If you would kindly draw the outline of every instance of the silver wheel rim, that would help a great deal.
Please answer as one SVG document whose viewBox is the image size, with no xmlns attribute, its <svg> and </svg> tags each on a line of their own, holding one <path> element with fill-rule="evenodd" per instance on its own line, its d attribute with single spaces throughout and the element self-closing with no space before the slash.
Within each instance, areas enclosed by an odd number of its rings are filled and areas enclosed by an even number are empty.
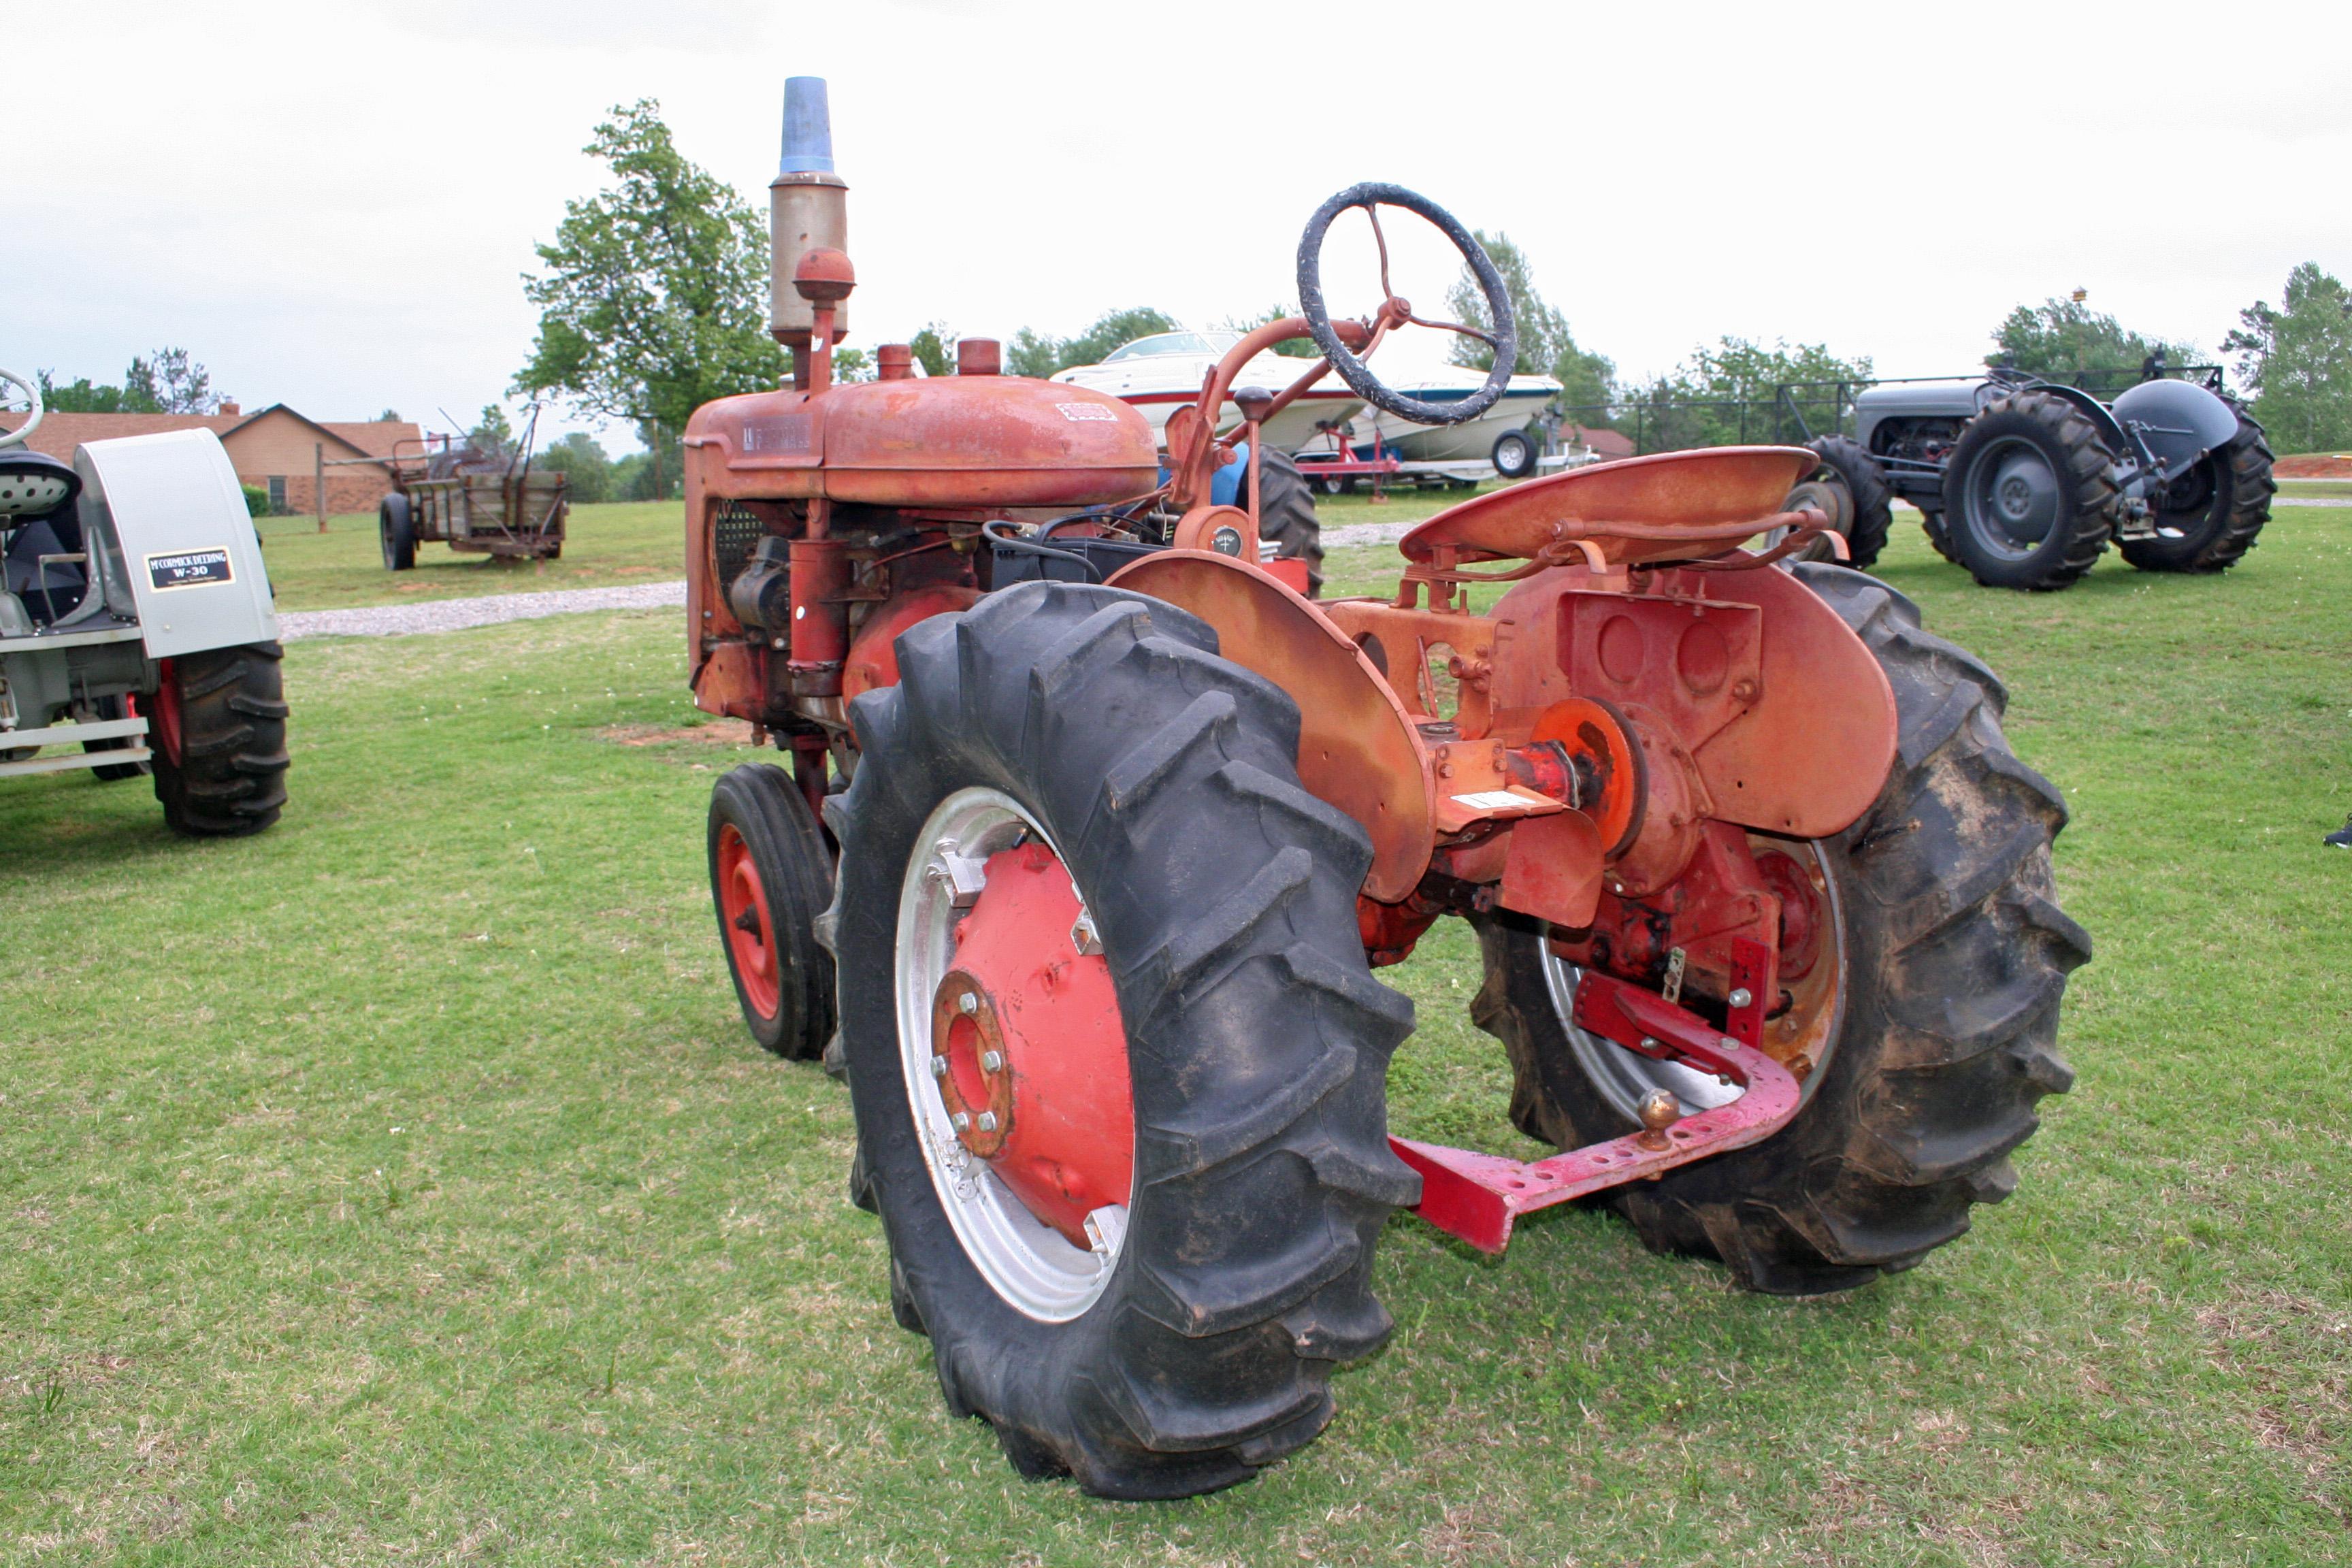
<svg viewBox="0 0 2352 1568">
<path fill-rule="evenodd" d="M 977 785 L 953 792 L 934 810 L 920 830 L 901 884 L 894 963 L 897 1024 L 909 1110 L 933 1188 L 966 1256 L 1002 1299 L 1025 1315 L 1046 1323 L 1073 1321 L 1092 1307 L 1107 1289 L 1124 1247 L 1127 1205 L 1096 1212 L 1088 1226 L 1101 1240 L 1092 1251 L 1080 1250 L 1033 1215 L 1018 1197 L 958 1141 L 931 1076 L 933 1005 L 938 990 L 952 963 L 957 910 L 944 856 L 980 861 L 1032 836 L 1061 856 L 1051 837 L 1011 795 Z"/>
<path fill-rule="evenodd" d="M 1687 1067 L 1647 1058 L 1578 1026 L 1572 1020 L 1572 1005 L 1583 969 L 1556 954 L 1549 940 L 1537 939 L 1548 997 L 1580 1068 L 1604 1100 L 1629 1122 L 1639 1123 L 1636 1108 L 1642 1096 L 1661 1087 L 1675 1094 L 1685 1116 L 1736 1101 L 1745 1090 Z M 1835 963 L 1836 996 L 1823 1049 L 1801 1087 L 1801 1105 L 1808 1100 L 1822 1080 L 1841 1032 L 1847 991 L 1847 955 L 1838 889 L 1815 845 L 1789 845 L 1791 850 L 1801 848 L 1821 871 L 1828 929 L 1820 962 Z"/>
</svg>

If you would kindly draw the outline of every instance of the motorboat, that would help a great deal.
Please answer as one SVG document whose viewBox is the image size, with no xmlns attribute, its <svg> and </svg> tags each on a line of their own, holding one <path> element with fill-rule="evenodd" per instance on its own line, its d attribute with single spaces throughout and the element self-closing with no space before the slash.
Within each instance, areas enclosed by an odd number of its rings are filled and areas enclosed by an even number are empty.
<svg viewBox="0 0 2352 1568">
<path fill-rule="evenodd" d="M 1164 443 L 1164 424 L 1178 406 L 1198 400 L 1210 370 L 1243 339 L 1240 332 L 1225 331 L 1181 331 L 1142 337 L 1114 351 L 1098 363 L 1063 370 L 1050 379 L 1110 394 L 1138 408 Z M 1332 374 L 1267 421 L 1266 437 L 1271 447 L 1286 453 L 1309 445 L 1322 432 L 1344 426 L 1363 406 L 1362 400 Z M 1313 366 L 1316 361 L 1281 355 L 1268 351 L 1248 361 L 1233 384 L 1238 388 L 1258 386 L 1278 393 Z M 1220 412 L 1219 429 L 1224 431 L 1241 423 L 1241 410 L 1229 399 Z"/>
<path fill-rule="evenodd" d="M 1560 383 L 1547 374 L 1514 374 L 1492 406 L 1476 418 L 1458 425 L 1437 426 L 1416 424 L 1371 407 L 1363 407 L 1353 418 L 1348 438 L 1360 459 L 1384 454 L 1411 462 L 1479 462 L 1491 464 L 1504 479 L 1519 478 L 1534 472 L 1543 442 L 1528 428 L 1562 390 Z M 1381 363 L 1381 379 L 1401 395 L 1433 404 L 1459 403 L 1484 386 L 1486 374 L 1475 368 L 1430 365 L 1402 369 Z"/>
</svg>

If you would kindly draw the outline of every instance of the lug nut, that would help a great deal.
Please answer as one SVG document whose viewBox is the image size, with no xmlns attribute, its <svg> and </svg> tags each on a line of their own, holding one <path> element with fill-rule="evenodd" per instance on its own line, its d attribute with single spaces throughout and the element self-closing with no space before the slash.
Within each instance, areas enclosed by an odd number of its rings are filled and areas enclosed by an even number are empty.
<svg viewBox="0 0 2352 1568">
<path fill-rule="evenodd" d="M 930 1071 L 935 1078 L 943 1078 L 949 1070 L 949 1062 L 946 1056 L 935 1054 L 930 1058 Z"/>
<path fill-rule="evenodd" d="M 976 1014 L 978 1007 L 978 998 L 972 992 L 966 991 L 960 994 L 958 1000 L 959 1010 L 965 1015 Z"/>
<path fill-rule="evenodd" d="M 1753 998 L 1751 992 L 1748 988 L 1739 987 L 1732 990 L 1727 999 L 1729 1006 L 1735 1009 L 1746 1008 L 1751 1005 Z"/>
<path fill-rule="evenodd" d="M 984 1072 L 992 1074 L 1001 1070 L 1003 1065 L 1003 1058 L 1001 1051 L 990 1050 L 983 1053 L 981 1058 L 981 1065 Z"/>
<path fill-rule="evenodd" d="M 960 1132 L 967 1130 L 971 1124 L 971 1119 L 968 1113 L 961 1111 L 956 1111 L 950 1116 L 951 1125 Z"/>
<path fill-rule="evenodd" d="M 997 1130 L 998 1120 L 992 1111 L 982 1111 L 977 1118 L 977 1129 L 983 1132 L 992 1132 Z"/>
</svg>

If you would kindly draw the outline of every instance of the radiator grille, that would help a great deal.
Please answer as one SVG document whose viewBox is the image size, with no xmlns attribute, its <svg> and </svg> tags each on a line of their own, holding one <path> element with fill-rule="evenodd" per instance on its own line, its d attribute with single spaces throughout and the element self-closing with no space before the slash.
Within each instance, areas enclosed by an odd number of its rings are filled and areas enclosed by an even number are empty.
<svg viewBox="0 0 2352 1568">
<path fill-rule="evenodd" d="M 765 521 L 748 509 L 730 500 L 722 504 L 713 522 L 714 562 L 722 595 L 730 588 L 767 531 Z"/>
</svg>

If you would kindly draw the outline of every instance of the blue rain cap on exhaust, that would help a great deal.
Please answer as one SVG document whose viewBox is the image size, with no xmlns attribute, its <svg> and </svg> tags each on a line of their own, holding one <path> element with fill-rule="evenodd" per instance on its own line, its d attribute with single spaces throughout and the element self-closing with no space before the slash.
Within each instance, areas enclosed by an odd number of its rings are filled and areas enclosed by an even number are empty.
<svg viewBox="0 0 2352 1568">
<path fill-rule="evenodd" d="M 786 79 L 781 173 L 835 173 L 830 129 L 827 85 L 824 78 L 803 76 Z"/>
</svg>

